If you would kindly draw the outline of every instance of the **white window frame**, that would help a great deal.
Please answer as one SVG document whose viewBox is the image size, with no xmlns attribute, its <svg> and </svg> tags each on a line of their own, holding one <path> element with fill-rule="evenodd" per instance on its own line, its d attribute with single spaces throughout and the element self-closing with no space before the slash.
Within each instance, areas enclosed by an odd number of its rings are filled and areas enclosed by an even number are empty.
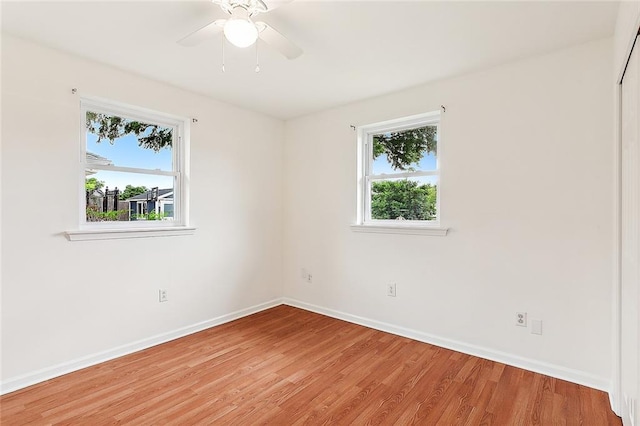
<svg viewBox="0 0 640 426">
<path fill-rule="evenodd" d="M 70 241 L 81 240 L 149 237 L 192 234 L 195 229 L 188 226 L 188 171 L 190 119 L 171 115 L 138 107 L 102 99 L 83 97 L 80 101 L 80 158 L 78 174 L 79 180 L 78 187 L 79 211 L 78 229 L 65 232 Z M 174 216 L 173 220 L 151 221 L 130 221 L 86 222 L 85 171 L 88 169 L 173 177 Z M 86 115 L 88 111 L 118 116 L 129 119 L 172 128 L 173 141 L 172 146 L 172 170 L 146 169 L 105 164 L 88 164 L 86 158 L 87 133 L 86 126 Z"/>
<path fill-rule="evenodd" d="M 358 127 L 358 147 L 357 216 L 356 223 L 351 227 L 353 231 L 362 232 L 419 234 L 442 236 L 446 235 L 448 229 L 441 227 L 441 208 L 440 204 L 441 196 L 441 160 L 442 154 L 441 131 L 441 116 L 440 111 L 434 111 L 362 126 Z M 436 219 L 428 221 L 406 220 L 405 221 L 371 219 L 371 189 L 373 181 L 378 181 L 402 178 L 422 177 L 424 176 L 435 176 L 437 180 L 436 205 Z M 396 173 L 382 174 L 373 174 L 373 135 L 389 132 L 397 132 L 425 126 L 437 126 L 437 147 L 436 168 L 432 170 L 418 171 L 404 171 Z"/>
</svg>

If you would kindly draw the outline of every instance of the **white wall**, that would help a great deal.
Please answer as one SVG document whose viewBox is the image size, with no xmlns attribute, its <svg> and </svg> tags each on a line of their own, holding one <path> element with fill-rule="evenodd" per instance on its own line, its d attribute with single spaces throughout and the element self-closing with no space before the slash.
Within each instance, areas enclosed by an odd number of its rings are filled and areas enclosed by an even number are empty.
<svg viewBox="0 0 640 426">
<path fill-rule="evenodd" d="M 409 334 L 579 382 L 609 390 L 611 370 L 612 182 L 612 39 L 598 41 L 458 78 L 436 82 L 413 89 L 304 117 L 285 123 L 285 189 L 284 294 L 295 302 L 347 318 L 377 321 L 382 328 L 404 330 Z M 447 237 L 353 233 L 348 226 L 356 221 L 356 135 L 350 127 L 439 109 L 442 103 L 448 110 L 442 117 L 442 220 L 451 230 Z M 529 329 L 514 326 L 516 311 L 528 311 L 529 317 L 543 320 L 543 336 L 531 335 Z M 397 298 L 385 296 L 385 283 L 397 282 Z M 313 274 L 313 284 L 304 283 L 299 273 L 304 266 Z"/>
<path fill-rule="evenodd" d="M 300 118 L 283 125 L 280 121 L 4 35 L 2 43 L 2 382 L 10 382 L 19 377 L 273 300 L 283 295 L 291 301 L 353 319 L 359 316 L 410 334 L 605 389 L 610 383 L 612 200 L 611 130 L 613 126 L 611 40 L 605 40 Z M 78 97 L 69 93 L 75 86 L 80 92 L 200 120 L 192 129 L 191 160 L 191 223 L 198 228 L 195 236 L 69 243 L 60 233 L 75 227 L 77 219 Z M 349 225 L 355 221 L 355 134 L 349 127 L 438 109 L 441 103 L 448 107 L 443 117 L 442 217 L 451 234 L 443 237 L 351 233 Z M 544 320 L 542 337 L 513 325 L 516 310 Z M 398 297 L 385 297 L 385 283 L 398 282 Z M 170 302 L 157 303 L 157 288 L 169 289 Z M 313 284 L 303 283 L 299 272 L 304 266 L 313 274 Z M 120 278 L 115 280 L 101 271 L 114 264 Z"/>
<path fill-rule="evenodd" d="M 281 296 L 282 185 L 282 121 L 230 106 L 159 83 L 8 36 L 2 37 L 2 380 L 6 383 L 40 369 L 47 369 L 85 357 L 270 301 Z M 80 94 L 96 96 L 181 116 L 198 118 L 199 122 L 191 127 L 191 224 L 198 228 L 194 236 L 82 242 L 68 242 L 61 233 L 78 227 L 79 95 L 71 95 L 71 88 L 78 88 Z M 169 302 L 158 304 L 158 288 L 168 288 Z"/>
</svg>

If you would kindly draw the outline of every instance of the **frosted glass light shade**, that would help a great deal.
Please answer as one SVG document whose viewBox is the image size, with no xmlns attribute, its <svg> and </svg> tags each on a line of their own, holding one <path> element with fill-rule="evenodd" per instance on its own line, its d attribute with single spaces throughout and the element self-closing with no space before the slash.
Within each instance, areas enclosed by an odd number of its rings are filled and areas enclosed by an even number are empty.
<svg viewBox="0 0 640 426">
<path fill-rule="evenodd" d="M 237 18 L 232 18 L 227 21 L 224 26 L 224 34 L 228 41 L 237 47 L 244 48 L 250 46 L 256 42 L 258 35 L 258 31 L 255 25 L 249 19 Z"/>
</svg>

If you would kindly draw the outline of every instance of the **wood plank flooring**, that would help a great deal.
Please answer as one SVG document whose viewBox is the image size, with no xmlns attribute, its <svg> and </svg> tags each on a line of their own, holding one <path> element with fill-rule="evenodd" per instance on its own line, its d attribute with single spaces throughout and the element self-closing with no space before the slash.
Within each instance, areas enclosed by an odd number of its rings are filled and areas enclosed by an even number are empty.
<svg viewBox="0 0 640 426">
<path fill-rule="evenodd" d="M 207 424 L 236 425 L 504 425 L 621 425 L 620 419 L 612 413 L 605 393 L 564 381 L 370 329 L 287 306 L 279 306 L 242 319 L 11 393 L 0 398 L 2 426 L 36 424 L 95 425 L 127 424 L 134 425 L 184 425 Z"/>
</svg>

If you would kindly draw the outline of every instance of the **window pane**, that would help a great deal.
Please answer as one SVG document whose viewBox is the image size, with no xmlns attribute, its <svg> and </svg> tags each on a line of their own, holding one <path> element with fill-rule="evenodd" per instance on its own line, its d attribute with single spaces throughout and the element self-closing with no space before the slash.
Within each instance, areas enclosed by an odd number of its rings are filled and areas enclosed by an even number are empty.
<svg viewBox="0 0 640 426">
<path fill-rule="evenodd" d="M 373 181 L 371 185 L 371 219 L 376 220 L 414 220 L 425 221 L 436 220 L 437 196 L 437 177 L 433 176 L 405 179 L 389 179 Z"/>
<path fill-rule="evenodd" d="M 86 117 L 87 135 L 86 139 L 87 163 L 89 168 L 92 164 L 103 165 L 111 165 L 144 169 L 169 171 L 173 170 L 172 158 L 173 138 L 173 128 L 138 121 L 130 120 L 117 116 L 96 113 L 88 111 Z"/>
<path fill-rule="evenodd" d="M 95 171 L 87 169 L 85 173 L 85 192 L 86 222 L 153 220 L 173 220 L 174 178 L 170 176 L 163 176 L 131 173 L 104 171 Z"/>
<path fill-rule="evenodd" d="M 410 171 L 427 171 L 436 170 L 437 148 L 437 126 L 425 126 L 398 132 L 387 132 L 373 135 L 373 145 L 372 154 L 373 158 L 372 174 L 376 175 Z"/>
</svg>

